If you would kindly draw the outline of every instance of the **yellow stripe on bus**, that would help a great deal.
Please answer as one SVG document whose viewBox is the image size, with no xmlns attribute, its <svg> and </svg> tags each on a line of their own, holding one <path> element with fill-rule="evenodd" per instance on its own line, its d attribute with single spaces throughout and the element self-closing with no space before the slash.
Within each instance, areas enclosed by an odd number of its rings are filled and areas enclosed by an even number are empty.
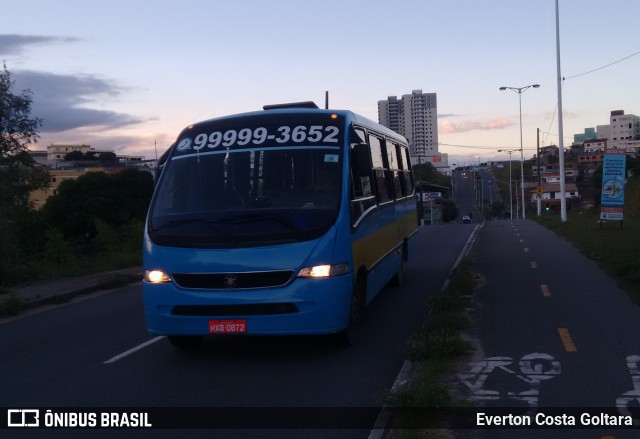
<svg viewBox="0 0 640 439">
<path fill-rule="evenodd" d="M 355 271 L 359 267 L 364 266 L 368 270 L 393 249 L 401 245 L 405 237 L 408 237 L 417 227 L 417 219 L 415 213 L 412 212 L 394 222 L 373 231 L 369 234 L 353 243 L 353 261 Z"/>
</svg>

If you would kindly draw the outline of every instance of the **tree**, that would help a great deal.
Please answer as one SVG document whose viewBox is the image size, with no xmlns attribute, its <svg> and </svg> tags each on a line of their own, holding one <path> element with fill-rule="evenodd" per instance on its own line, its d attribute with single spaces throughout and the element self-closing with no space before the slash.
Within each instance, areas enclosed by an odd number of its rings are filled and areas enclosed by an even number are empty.
<svg viewBox="0 0 640 439">
<path fill-rule="evenodd" d="M 136 169 L 127 169 L 115 174 L 107 174 L 103 172 L 90 172 L 74 180 L 63 181 L 58 188 L 58 193 L 48 199 L 42 211 L 45 216 L 47 223 L 61 231 L 65 239 L 85 244 L 92 243 L 97 233 L 95 219 L 101 220 L 104 224 L 114 227 L 121 227 L 131 221 L 144 221 L 153 191 L 153 176 L 148 172 Z"/>
<path fill-rule="evenodd" d="M 0 74 L 0 219 L 6 219 L 14 212 L 21 209 L 26 210 L 29 206 L 28 194 L 34 190 L 48 188 L 50 181 L 49 173 L 36 167 L 34 161 L 27 150 L 29 144 L 36 143 L 39 136 L 37 131 L 42 123 L 41 119 L 31 117 L 31 92 L 27 90 L 18 95 L 11 93 L 14 83 L 5 64 Z"/>
<path fill-rule="evenodd" d="M 414 181 L 422 181 L 443 186 L 450 186 L 451 182 L 450 177 L 444 175 L 439 172 L 431 163 L 427 162 L 427 163 L 413 165 L 412 168 L 414 177 Z"/>
<path fill-rule="evenodd" d="M 74 150 L 74 151 L 67 153 L 64 157 L 64 161 L 81 161 L 85 159 L 85 154 L 83 153 L 79 150 Z"/>
<path fill-rule="evenodd" d="M 458 215 L 458 210 L 455 203 L 449 200 L 445 199 L 440 199 L 439 201 L 442 207 L 442 218 L 445 223 L 455 220 Z"/>
</svg>

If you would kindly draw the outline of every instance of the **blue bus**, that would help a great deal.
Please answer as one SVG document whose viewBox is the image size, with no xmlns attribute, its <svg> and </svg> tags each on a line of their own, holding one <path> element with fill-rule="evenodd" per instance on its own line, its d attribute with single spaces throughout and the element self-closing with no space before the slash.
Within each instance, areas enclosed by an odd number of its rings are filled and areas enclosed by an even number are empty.
<svg viewBox="0 0 640 439">
<path fill-rule="evenodd" d="M 194 346 L 206 335 L 241 334 L 270 335 L 305 334 L 335 334 L 342 344 L 352 344 L 363 309 L 387 283 L 402 281 L 404 263 L 408 260 L 411 239 L 418 229 L 416 198 L 406 138 L 351 111 L 322 110 L 310 103 L 265 106 L 263 111 L 217 118 L 193 124 L 184 129 L 165 155 L 147 218 L 143 247 L 145 275 L 143 285 L 144 309 L 149 332 L 165 336 L 177 347 Z"/>
</svg>

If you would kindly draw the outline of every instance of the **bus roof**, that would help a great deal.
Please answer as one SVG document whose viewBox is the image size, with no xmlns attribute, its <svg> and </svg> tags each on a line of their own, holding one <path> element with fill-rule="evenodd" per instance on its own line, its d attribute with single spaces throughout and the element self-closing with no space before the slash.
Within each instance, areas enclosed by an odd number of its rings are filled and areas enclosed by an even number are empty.
<svg viewBox="0 0 640 439">
<path fill-rule="evenodd" d="M 247 117 L 258 117 L 267 114 L 302 114 L 306 113 L 313 114 L 323 113 L 328 114 L 338 114 L 357 124 L 369 127 L 382 134 L 407 144 L 407 141 L 405 137 L 374 121 L 349 110 L 322 109 L 310 107 L 309 102 L 297 103 L 306 105 L 297 106 L 296 104 L 283 104 L 269 105 L 265 106 L 263 111 L 256 111 L 223 116 L 200 121 L 189 126 L 216 121 L 221 121 L 227 119 L 231 119 Z"/>
</svg>

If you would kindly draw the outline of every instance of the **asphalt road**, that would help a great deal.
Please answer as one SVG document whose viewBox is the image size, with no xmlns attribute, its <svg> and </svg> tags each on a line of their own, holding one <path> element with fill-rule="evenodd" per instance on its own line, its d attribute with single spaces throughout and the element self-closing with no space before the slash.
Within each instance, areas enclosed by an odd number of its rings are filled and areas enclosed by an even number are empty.
<svg viewBox="0 0 640 439">
<path fill-rule="evenodd" d="M 146 333 L 139 286 L 124 288 L 93 298 L 64 305 L 0 325 L 0 394 L 5 408 L 44 407 L 361 407 L 380 406 L 382 396 L 391 388 L 404 360 L 399 347 L 424 316 L 426 300 L 439 290 L 473 229 L 470 225 L 422 227 L 416 239 L 410 262 L 406 266 L 405 283 L 399 287 L 385 289 L 368 308 L 358 344 L 349 348 L 339 348 L 328 337 L 295 337 L 233 338 L 207 341 L 202 348 L 191 351 L 176 350 L 163 338 L 155 338 Z M 249 431 L 245 430 L 215 431 L 214 437 L 333 437 L 366 438 L 369 434 L 369 428 L 358 430 L 311 430 Z M 100 437 L 114 432 L 91 430 L 20 430 L 20 437 Z M 136 437 L 158 436 L 175 437 L 176 431 L 138 431 Z M 212 432 L 193 430 L 179 435 L 212 437 Z"/>
<path fill-rule="evenodd" d="M 458 211 L 458 222 L 462 222 L 462 216 L 467 215 L 471 217 L 472 223 L 479 223 L 483 221 L 480 209 L 478 207 L 478 203 L 481 197 L 476 192 L 476 188 L 474 187 L 475 175 L 474 171 L 466 170 L 468 171 L 456 171 L 453 176 L 455 192 L 454 200 Z"/>
<path fill-rule="evenodd" d="M 484 278 L 484 284 L 476 293 L 477 307 L 473 315 L 481 348 L 458 376 L 460 387 L 470 393 L 470 400 L 482 407 L 522 408 L 538 413 L 556 407 L 561 414 L 579 415 L 584 411 L 599 413 L 600 408 L 608 408 L 615 414 L 640 413 L 640 310 L 595 263 L 583 256 L 567 242 L 530 220 L 486 222 L 478 237 L 473 254 L 478 273 Z M 565 438 L 640 438 L 639 426 L 633 431 L 617 429 L 613 426 L 592 430 L 577 430 L 583 424 L 579 422 L 571 431 L 496 430 L 458 431 L 459 437 L 490 438 L 534 437 Z"/>
</svg>

